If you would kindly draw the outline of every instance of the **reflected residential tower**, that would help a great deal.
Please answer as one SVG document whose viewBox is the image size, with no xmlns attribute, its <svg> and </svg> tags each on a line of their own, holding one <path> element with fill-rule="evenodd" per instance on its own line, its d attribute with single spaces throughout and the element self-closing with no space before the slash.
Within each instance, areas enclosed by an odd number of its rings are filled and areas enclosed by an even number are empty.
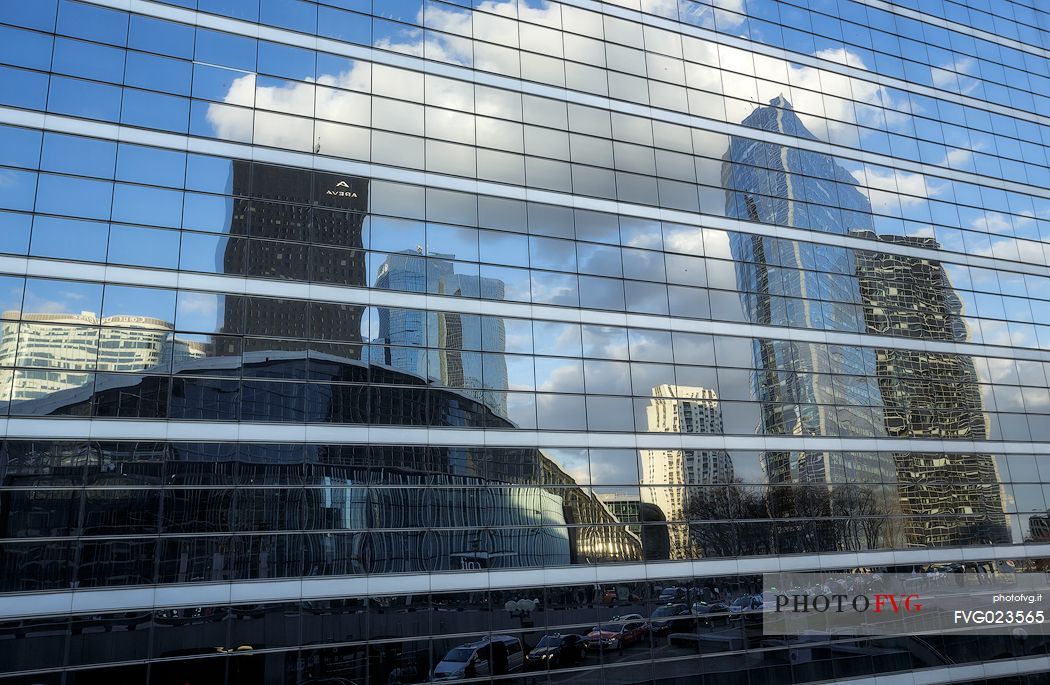
<svg viewBox="0 0 1050 685">
<path fill-rule="evenodd" d="M 669 532 L 670 557 L 677 559 L 691 558 L 692 551 L 686 526 L 681 524 L 685 520 L 690 498 L 696 489 L 711 485 L 731 483 L 734 479 L 732 458 L 725 450 L 666 449 L 662 450 L 640 450 L 642 472 L 641 477 L 643 501 L 656 506 L 671 524 Z M 646 410 L 648 430 L 653 433 L 700 434 L 722 434 L 724 429 L 717 394 L 713 389 L 699 387 L 675 386 L 665 384 L 652 389 L 652 396 Z"/>
<path fill-rule="evenodd" d="M 977 541 L 988 545 L 1010 541 L 994 458 L 986 454 L 940 454 L 935 456 L 908 452 L 894 454 L 902 513 L 905 517 L 906 544 L 913 546 L 942 546 Z M 892 348 L 875 348 L 875 359 L 887 435 L 897 437 L 981 441 L 988 439 L 988 420 L 973 359 L 965 355 Z M 869 333 L 961 343 L 968 340 L 961 302 L 942 264 L 925 258 L 879 252 L 857 251 L 857 274 L 864 307 L 865 326 Z M 941 249 L 934 239 L 854 232 L 863 238 L 927 249 Z"/>
</svg>

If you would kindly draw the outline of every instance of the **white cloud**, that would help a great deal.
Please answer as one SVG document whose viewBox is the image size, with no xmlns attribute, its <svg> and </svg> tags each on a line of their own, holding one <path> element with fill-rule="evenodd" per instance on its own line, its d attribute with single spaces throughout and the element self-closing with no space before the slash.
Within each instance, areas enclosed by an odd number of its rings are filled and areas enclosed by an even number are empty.
<svg viewBox="0 0 1050 685">
<path fill-rule="evenodd" d="M 208 294 L 196 293 L 180 293 L 179 298 L 179 312 L 182 314 L 189 314 L 199 316 L 216 317 L 218 310 L 218 296 Z"/>
<path fill-rule="evenodd" d="M 906 121 L 910 107 L 910 100 L 895 100 L 887 89 L 875 83 L 813 67 L 763 57 L 758 77 L 787 78 L 789 85 L 783 85 L 784 96 L 795 101 L 797 115 L 816 137 L 831 140 L 855 140 L 857 124 L 890 129 Z M 561 25 L 560 5 L 543 2 L 519 4 L 513 0 L 485 0 L 473 11 L 462 8 L 427 9 L 425 41 L 419 28 L 407 27 L 376 42 L 376 47 L 462 65 L 476 64 L 479 69 L 516 74 L 518 55 L 514 49 L 485 48 L 464 37 L 472 34 L 474 17 L 487 12 L 489 19 L 478 20 L 502 35 L 505 45 L 517 45 L 517 25 L 511 20 L 518 17 L 543 25 L 557 27 Z M 295 116 L 313 116 L 350 125 L 370 126 L 371 66 L 359 62 L 344 73 L 323 75 L 315 80 L 257 87 L 255 74 L 247 74 L 233 81 L 223 103 L 241 105 L 253 103 L 259 108 Z M 296 149 L 312 148 L 317 140 L 309 140 L 309 122 L 297 127 L 295 120 L 275 115 L 252 116 L 248 110 L 213 105 L 206 114 L 218 137 L 233 140 L 259 140 Z M 860 183 L 876 192 L 869 192 L 875 210 L 897 203 L 889 193 L 901 193 L 899 202 L 908 207 L 946 190 L 946 186 L 929 186 L 922 174 L 869 169 L 864 173 L 853 172 Z M 472 112 L 476 98 L 492 104 L 498 114 L 517 115 L 504 109 L 518 107 L 469 84 L 458 84 L 440 91 L 440 106 L 460 111 Z M 691 86 L 696 74 L 721 77 L 721 89 L 730 94 L 755 93 L 755 78 L 701 67 L 691 77 Z M 816 51 L 815 57 L 861 70 L 870 70 L 861 55 L 844 48 Z M 717 64 L 718 45 L 707 41 L 685 40 L 686 54 L 693 60 L 705 58 Z M 966 166 L 972 155 L 970 150 L 956 149 L 948 151 L 945 162 L 952 167 Z M 645 9 L 658 13 L 673 11 L 674 0 L 649 0 Z M 556 286 L 553 292 L 539 294 L 554 302 L 569 295 Z M 743 9 L 743 0 L 727 0 L 719 6 L 727 10 Z M 639 241 L 638 247 L 654 247 L 653 239 Z M 430 83 L 444 80 L 429 76 L 427 98 L 431 102 Z M 762 83 L 763 97 L 775 84 Z"/>
<path fill-rule="evenodd" d="M 968 149 L 953 148 L 947 152 L 945 160 L 946 165 L 952 168 L 958 168 L 968 166 L 972 160 L 973 156 L 973 151 Z"/>
<path fill-rule="evenodd" d="M 543 392 L 558 392 L 578 385 L 580 377 L 580 366 L 574 362 L 566 362 L 564 365 L 555 367 L 553 371 L 547 373 L 542 382 L 537 384 L 537 390 Z"/>
<path fill-rule="evenodd" d="M 899 199 L 902 206 L 921 204 L 929 197 L 924 175 L 881 167 L 867 166 L 862 173 L 858 170 L 853 172 L 853 176 L 862 184 L 873 190 L 879 190 L 891 193 L 901 193 Z M 878 207 L 874 207 L 876 196 L 883 197 L 877 193 L 870 193 L 873 207 L 878 212 Z M 882 198 L 886 201 L 896 201 L 892 198 Z"/>
</svg>

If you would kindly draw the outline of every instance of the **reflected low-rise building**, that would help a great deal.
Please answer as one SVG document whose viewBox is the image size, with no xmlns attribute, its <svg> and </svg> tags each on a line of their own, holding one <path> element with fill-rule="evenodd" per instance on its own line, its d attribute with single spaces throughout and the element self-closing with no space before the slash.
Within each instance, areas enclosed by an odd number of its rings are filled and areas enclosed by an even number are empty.
<svg viewBox="0 0 1050 685">
<path fill-rule="evenodd" d="M 171 364 L 172 360 L 181 361 L 202 358 L 205 354 L 202 343 L 175 337 L 172 322 L 140 316 L 117 315 L 100 318 L 93 312 L 69 313 L 26 313 L 8 311 L 0 325 L 0 355 L 9 365 L 40 369 L 16 374 L 9 370 L 0 371 L 0 387 L 10 391 L 11 401 L 22 401 L 48 397 L 63 390 L 82 386 L 85 371 L 132 373 L 151 370 Z"/>
</svg>

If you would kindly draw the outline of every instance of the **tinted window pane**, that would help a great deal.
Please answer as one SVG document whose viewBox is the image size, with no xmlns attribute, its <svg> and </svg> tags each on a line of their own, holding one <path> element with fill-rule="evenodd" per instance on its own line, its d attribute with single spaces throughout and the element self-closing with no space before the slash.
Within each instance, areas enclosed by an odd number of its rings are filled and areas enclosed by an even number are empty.
<svg viewBox="0 0 1050 685">
<path fill-rule="evenodd" d="M 101 178 L 112 178 L 116 153 L 116 144 L 108 141 L 50 133 L 44 134 L 41 168 L 45 170 Z"/>
</svg>

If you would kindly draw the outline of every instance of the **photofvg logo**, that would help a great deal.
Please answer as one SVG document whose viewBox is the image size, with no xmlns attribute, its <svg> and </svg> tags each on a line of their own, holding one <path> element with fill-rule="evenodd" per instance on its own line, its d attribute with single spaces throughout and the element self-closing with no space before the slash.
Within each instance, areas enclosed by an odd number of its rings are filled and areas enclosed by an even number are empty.
<svg viewBox="0 0 1050 685">
<path fill-rule="evenodd" d="M 928 622 L 928 588 L 898 574 L 843 573 L 839 574 L 787 573 L 783 574 L 767 574 L 764 578 L 765 589 L 769 592 L 766 603 L 767 609 L 763 618 L 764 630 L 767 634 L 794 635 L 842 631 L 869 634 L 906 633 L 914 627 Z"/>
<path fill-rule="evenodd" d="M 1011 634 L 1011 630 L 1020 627 L 1028 633 L 1050 634 L 1050 591 L 1050 575 L 1041 573 L 1003 572 L 993 561 L 986 564 L 958 563 L 919 567 L 907 572 L 843 572 L 763 574 L 763 634 L 785 636 L 813 634 L 906 635 L 974 630 Z"/>
<path fill-rule="evenodd" d="M 842 594 L 775 594 L 775 613 L 789 612 L 796 613 L 842 613 L 850 611 L 860 613 L 872 612 L 878 614 L 885 612 L 896 614 L 922 611 L 921 595 L 910 594 L 876 593 L 872 595 L 840 593 Z"/>
</svg>

